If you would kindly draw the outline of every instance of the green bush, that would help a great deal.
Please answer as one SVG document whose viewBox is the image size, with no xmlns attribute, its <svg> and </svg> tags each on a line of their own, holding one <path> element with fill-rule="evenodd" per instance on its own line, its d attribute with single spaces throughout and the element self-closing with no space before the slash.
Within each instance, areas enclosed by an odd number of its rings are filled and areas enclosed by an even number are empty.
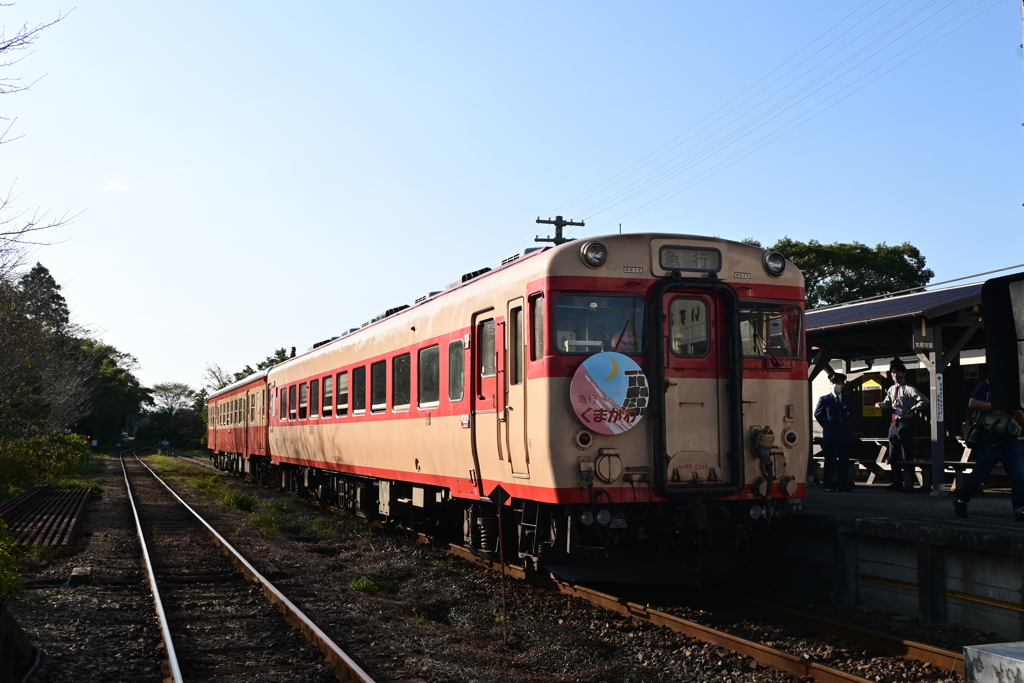
<svg viewBox="0 0 1024 683">
<path fill-rule="evenodd" d="M 236 492 L 229 495 L 226 502 L 231 506 L 248 513 L 252 512 L 255 508 L 256 504 L 256 498 L 252 493 Z"/>
<path fill-rule="evenodd" d="M 81 435 L 65 434 L 55 436 L 21 441 L 0 445 L 0 497 L 29 488 L 33 484 L 75 473 L 88 447 L 86 439 Z"/>
<path fill-rule="evenodd" d="M 17 561 L 11 551 L 15 540 L 7 531 L 6 521 L 0 519 L 0 599 L 4 599 L 12 592 L 20 578 Z"/>
<path fill-rule="evenodd" d="M 221 486 L 221 476 L 216 474 L 201 479 L 196 482 L 196 488 L 207 493 L 216 493 Z"/>
<path fill-rule="evenodd" d="M 379 591 L 378 586 L 371 580 L 366 577 L 361 577 L 350 582 L 348 589 L 366 593 L 370 595 L 376 595 Z"/>
</svg>

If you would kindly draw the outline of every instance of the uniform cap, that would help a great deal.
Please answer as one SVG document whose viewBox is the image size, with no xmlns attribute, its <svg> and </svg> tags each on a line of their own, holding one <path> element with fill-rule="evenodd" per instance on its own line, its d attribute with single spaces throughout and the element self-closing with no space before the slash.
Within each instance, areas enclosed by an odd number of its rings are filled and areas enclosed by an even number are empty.
<svg viewBox="0 0 1024 683">
<path fill-rule="evenodd" d="M 840 373 L 834 373 L 828 377 L 829 381 L 834 384 L 842 383 L 846 383 L 847 379 L 847 375 Z"/>
</svg>

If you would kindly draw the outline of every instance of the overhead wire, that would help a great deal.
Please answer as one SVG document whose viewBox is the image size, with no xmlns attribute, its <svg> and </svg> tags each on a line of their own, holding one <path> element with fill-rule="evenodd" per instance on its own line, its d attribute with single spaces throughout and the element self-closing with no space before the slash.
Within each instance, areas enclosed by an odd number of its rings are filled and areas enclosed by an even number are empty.
<svg viewBox="0 0 1024 683">
<path fill-rule="evenodd" d="M 736 140 L 741 139 L 754 130 L 760 128 L 763 123 L 754 127 L 754 124 L 761 120 L 787 103 L 832 73 L 846 64 L 874 44 L 904 24 L 917 14 L 926 9 L 923 8 L 905 19 L 894 27 L 871 42 L 830 69 L 785 98 L 780 102 L 774 105 L 766 111 L 759 114 L 751 121 L 750 121 L 712 145 L 677 163 L 667 171 L 657 176 L 646 183 L 646 187 L 638 181 L 624 188 L 615 194 L 587 210 L 583 212 L 583 216 L 584 220 L 601 212 L 597 210 L 604 206 L 610 204 L 614 205 L 621 202 L 615 202 L 615 200 L 621 198 L 623 194 L 628 193 L 639 184 L 639 189 L 622 201 L 627 201 L 636 196 L 663 183 L 667 180 L 690 168 L 703 160 L 708 156 L 717 152 L 716 148 L 727 147 L 730 139 Z M 707 136 L 684 151 L 684 153 L 691 150 L 712 139 L 713 135 L 725 130 L 728 126 L 755 110 L 760 104 L 753 107 Z M 822 61 L 793 80 L 791 84 L 810 73 L 825 61 Z M 866 61 L 882 50 L 878 50 L 864 60 L 842 74 L 844 75 Z M 910 30 L 912 31 L 938 14 L 940 10 Z M 827 57 L 826 61 L 851 44 L 849 43 Z M 833 80 L 814 91 L 810 94 L 815 94 L 829 85 L 837 79 Z M 787 111 L 800 102 L 807 98 L 805 97 L 790 106 L 783 109 L 779 113 Z M 764 100 L 765 102 L 781 92 L 781 90 Z M 897 41 L 911 31 L 907 31 L 893 42 Z M 938 0 L 930 0 L 927 6 L 935 3 Z M 669 164 L 665 164 L 654 171 L 663 169 Z M 956 0 L 951 0 L 943 9 L 944 9 Z M 767 120 L 775 119 L 777 115 L 769 117 Z M 653 172 L 648 174 L 643 178 L 649 178 Z M 677 159 L 682 155 L 677 155 L 672 161 Z M 912 0 L 908 0 L 901 8 L 910 2 Z M 684 164 L 690 164 L 681 169 Z M 878 24 L 876 24 L 870 28 L 875 28 Z M 854 39 L 862 37 L 864 33 Z M 750 128 L 746 133 L 742 132 Z"/>
<path fill-rule="evenodd" d="M 872 1 L 867 0 L 846 16 L 764 76 L 671 140 L 622 171 L 553 211 L 558 212 L 574 207 L 623 182 L 667 156 L 688 141 L 721 123 L 710 133 L 644 175 L 580 212 L 585 221 L 650 192 L 706 162 L 833 85 L 927 24 L 957 2 L 952 0 L 850 66 L 852 62 L 919 17 L 940 0 L 930 0 L 858 48 L 857 43 L 909 5 L 913 0 L 908 0 L 811 66 L 762 97 L 768 91 L 890 4 L 887 0 L 779 76 L 724 112 L 726 108 L 849 20 Z M 713 176 L 821 114 L 993 8 L 997 2 L 834 102 L 828 103 L 984 1 L 979 0 L 972 5 L 820 101 L 812 104 L 754 142 L 649 201 L 600 226 L 598 230 L 641 214 Z M 756 98 L 760 99 L 724 123 L 720 122 Z M 849 48 L 855 50 L 835 63 L 827 64 Z M 529 228 L 516 240 L 513 250 L 529 232 Z M 814 73 L 826 65 L 825 72 Z"/>
<path fill-rule="evenodd" d="M 743 127 L 713 145 L 705 151 L 682 162 L 673 168 L 673 172 L 663 174 L 659 180 L 652 180 L 647 187 L 638 188 L 630 195 L 601 209 L 601 205 L 597 205 L 589 212 L 584 214 L 584 220 L 636 197 L 662 184 L 688 170 L 715 153 L 730 146 L 754 132 L 784 113 L 808 99 L 865 63 L 879 53 L 897 42 L 909 33 L 915 30 L 942 11 L 942 9 L 930 17 L 892 41 L 883 48 L 875 52 L 815 90 L 765 119 L 771 113 L 784 103 L 790 101 L 797 93 L 765 112 Z M 943 24 L 903 50 L 835 93 L 796 116 L 781 127 L 798 119 L 838 94 L 909 49 L 925 38 L 941 28 Z M 943 9 L 948 7 L 956 0 L 952 0 Z M 678 168 L 684 163 L 690 164 L 682 168 Z M 760 119 L 764 119 L 756 125 L 752 125 Z M 978 0 L 975 5 L 983 1 Z"/>
<path fill-rule="evenodd" d="M 567 204 L 562 205 L 548 212 L 549 216 L 571 207 L 579 200 L 592 195 L 667 147 L 674 148 L 673 143 L 697 126 L 713 116 L 787 64 L 849 19 L 873 0 L 865 0 L 864 2 L 813 40 L 749 86 L 713 111 L 667 142 L 633 164 L 592 189 L 580 195 Z M 880 6 L 817 51 L 737 106 L 740 106 L 776 83 L 822 50 L 830 45 L 892 1 L 886 0 Z M 532 231 L 528 228 L 516 240 L 510 252 Z M 723 116 L 734 111 L 735 107 Z M 650 164 L 643 164 L 642 168 Z"/>
<path fill-rule="evenodd" d="M 972 9 L 984 0 L 978 0 L 973 5 L 927 34 L 915 42 L 828 98 L 738 152 L 665 193 L 638 207 L 589 231 L 587 235 L 594 234 L 608 226 L 637 216 L 687 190 L 731 166 L 747 156 L 787 134 L 858 92 L 880 78 L 997 6 L 999 0 L 961 24 L 957 26 L 841 98 L 809 116 L 807 114 L 887 64 L 949 23 Z M 804 120 L 799 121 L 800 116 L 808 116 Z M 782 130 L 789 126 L 789 130 Z"/>
</svg>

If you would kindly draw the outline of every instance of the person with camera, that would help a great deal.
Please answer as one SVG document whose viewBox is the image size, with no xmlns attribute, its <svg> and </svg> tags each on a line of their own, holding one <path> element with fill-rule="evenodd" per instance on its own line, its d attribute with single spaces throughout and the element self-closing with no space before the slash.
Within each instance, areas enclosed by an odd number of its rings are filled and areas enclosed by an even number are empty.
<svg viewBox="0 0 1024 683">
<path fill-rule="evenodd" d="M 852 492 L 852 486 L 849 480 L 849 466 L 853 437 L 851 417 L 853 409 L 853 400 L 842 393 L 847 379 L 844 374 L 834 373 L 828 377 L 833 391 L 819 399 L 814 415 L 815 419 L 823 428 L 822 445 L 825 460 L 823 477 L 826 492 Z"/>
<path fill-rule="evenodd" d="M 968 439 L 975 456 L 975 465 L 971 473 L 965 477 L 963 488 L 953 502 L 954 513 L 958 518 L 968 518 L 968 503 L 997 462 L 1001 462 L 1011 481 L 1011 499 L 1017 522 L 1024 522 L 1024 452 L 1018 440 L 1024 420 L 1024 411 L 995 409 L 991 402 L 988 380 L 983 380 L 977 385 L 969 400 L 968 409 L 980 413 Z"/>
<path fill-rule="evenodd" d="M 915 416 L 930 403 L 917 389 L 906 383 L 906 366 L 897 358 L 890 363 L 889 374 L 894 383 L 887 391 L 885 400 L 875 404 L 875 408 L 892 409 L 891 424 L 888 434 L 889 440 L 889 457 L 892 483 L 887 487 L 891 490 L 910 493 L 914 488 L 914 468 L 903 464 L 914 460 L 915 424 Z"/>
</svg>

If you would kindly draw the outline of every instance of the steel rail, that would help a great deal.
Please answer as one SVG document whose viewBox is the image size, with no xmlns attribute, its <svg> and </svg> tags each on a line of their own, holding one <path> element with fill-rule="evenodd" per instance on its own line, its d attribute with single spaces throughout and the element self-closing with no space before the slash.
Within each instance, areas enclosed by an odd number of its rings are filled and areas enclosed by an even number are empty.
<svg viewBox="0 0 1024 683">
<path fill-rule="evenodd" d="M 688 620 L 617 597 L 558 579 L 552 575 L 544 576 L 517 566 L 505 566 L 504 571 L 510 576 L 584 600 L 596 606 L 658 626 L 665 627 L 688 636 L 752 658 L 760 664 L 802 677 L 809 677 L 822 683 L 872 683 L 868 679 L 794 655 Z M 906 651 L 921 655 L 921 661 L 948 669 L 956 669 L 955 659 L 959 657 L 960 672 L 963 666 L 962 656 L 957 653 L 909 641 L 896 641 L 908 646 Z M 501 570 L 500 564 L 481 557 L 459 544 L 441 544 L 440 547 L 461 558 L 495 570 Z M 883 642 L 888 636 L 853 627 L 840 625 L 851 633 L 858 631 L 874 637 L 872 645 Z M 919 659 L 894 652 L 898 647 L 889 642 L 886 648 L 878 647 L 881 651 L 906 658 Z M 421 542 L 439 545 L 430 536 L 419 534 Z M 816 619 L 808 615 L 798 615 L 805 618 L 805 624 L 810 624 Z M 934 659 L 923 659 L 930 653 L 934 653 Z M 833 624 L 826 619 L 818 623 Z"/>
<path fill-rule="evenodd" d="M 141 550 L 143 562 L 151 589 L 167 658 L 173 683 L 184 683 L 181 673 L 168 622 L 162 603 L 147 545 L 145 540 L 141 523 L 124 462 L 124 450 L 120 457 L 124 477 L 129 501 L 136 524 Z"/>
<path fill-rule="evenodd" d="M 334 668 L 339 680 L 354 683 L 374 683 L 373 679 L 343 651 L 311 620 L 267 579 L 261 574 L 203 518 L 190 506 L 142 460 L 137 458 L 140 462 L 154 477 L 161 484 L 202 524 L 213 539 L 222 549 L 236 566 L 253 582 L 259 584 L 265 594 L 284 614 L 287 621 L 304 633 L 311 643 L 321 650 Z"/>
<path fill-rule="evenodd" d="M 921 662 L 949 671 L 964 675 L 964 661 L 962 653 L 918 642 L 898 638 L 834 620 L 807 614 L 779 606 L 725 594 L 713 593 L 714 601 L 730 603 L 738 609 L 749 611 L 811 631 L 835 635 L 851 642 L 876 649 L 887 654 Z"/>
</svg>

